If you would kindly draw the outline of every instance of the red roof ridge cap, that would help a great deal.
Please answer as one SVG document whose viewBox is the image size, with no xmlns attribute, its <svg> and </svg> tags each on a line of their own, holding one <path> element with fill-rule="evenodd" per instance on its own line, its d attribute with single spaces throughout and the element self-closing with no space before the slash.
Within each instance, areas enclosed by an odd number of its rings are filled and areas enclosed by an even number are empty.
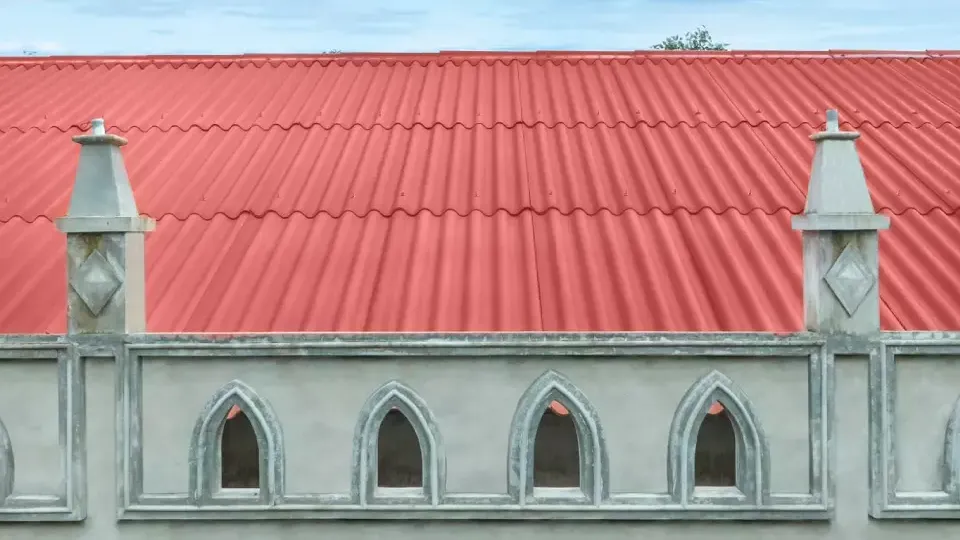
<svg viewBox="0 0 960 540">
<path fill-rule="evenodd" d="M 443 50 L 436 52 L 371 52 L 197 54 L 102 55 L 52 56 L 0 56 L 0 64 L 32 65 L 83 64 L 91 63 L 115 65 L 133 65 L 151 63 L 194 63 L 271 62 L 329 60 L 337 59 L 359 61 L 419 60 L 424 61 L 477 60 L 499 61 L 588 60 L 625 60 L 642 58 L 735 59 L 756 58 L 760 59 L 845 58 L 960 58 L 960 50 L 856 50 L 830 49 L 826 50 L 745 50 L 711 51 L 668 51 L 658 50 L 602 51 L 549 50 L 519 51 Z"/>
</svg>

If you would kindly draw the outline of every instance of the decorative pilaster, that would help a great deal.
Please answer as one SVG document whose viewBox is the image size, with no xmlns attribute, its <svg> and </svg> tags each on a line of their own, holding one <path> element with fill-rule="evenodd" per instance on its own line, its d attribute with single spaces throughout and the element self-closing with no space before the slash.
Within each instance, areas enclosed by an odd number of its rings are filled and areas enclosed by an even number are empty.
<svg viewBox="0 0 960 540">
<path fill-rule="evenodd" d="M 144 246 L 145 234 L 156 226 L 153 220 L 139 215 L 120 149 L 128 143 L 124 138 L 106 133 L 102 119 L 93 119 L 91 134 L 75 136 L 71 140 L 81 145 L 81 153 L 67 216 L 57 220 L 58 229 L 67 234 L 68 334 L 119 333 L 145 332 L 145 265 Z"/>
<path fill-rule="evenodd" d="M 808 331 L 851 334 L 872 334 L 880 331 L 878 231 L 889 228 L 889 218 L 875 212 L 855 143 L 860 133 L 840 131 L 837 110 L 828 110 L 826 130 L 810 136 L 816 145 L 804 215 L 793 217 L 793 229 L 803 231 L 805 326 Z"/>
</svg>

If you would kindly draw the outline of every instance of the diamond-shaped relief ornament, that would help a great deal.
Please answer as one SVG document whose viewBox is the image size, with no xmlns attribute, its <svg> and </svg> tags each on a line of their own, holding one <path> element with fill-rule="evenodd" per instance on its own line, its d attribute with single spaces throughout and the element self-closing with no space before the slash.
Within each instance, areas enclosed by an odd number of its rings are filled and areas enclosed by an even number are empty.
<svg viewBox="0 0 960 540">
<path fill-rule="evenodd" d="M 846 312 L 852 316 L 860 306 L 876 283 L 876 276 L 866 263 L 860 253 L 852 244 L 848 244 L 826 274 L 825 280 L 831 290 L 837 298 Z"/>
<path fill-rule="evenodd" d="M 107 259 L 98 251 L 94 251 L 79 267 L 70 281 L 70 285 L 93 314 L 94 316 L 98 316 L 117 291 L 122 286 L 122 281 Z"/>
</svg>

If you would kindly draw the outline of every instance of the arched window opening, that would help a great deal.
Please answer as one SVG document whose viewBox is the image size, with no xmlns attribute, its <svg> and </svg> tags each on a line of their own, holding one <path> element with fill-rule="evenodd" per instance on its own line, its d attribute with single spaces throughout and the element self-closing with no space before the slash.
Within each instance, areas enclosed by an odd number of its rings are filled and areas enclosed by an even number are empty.
<svg viewBox="0 0 960 540">
<path fill-rule="evenodd" d="M 701 500 L 734 505 L 770 505 L 769 482 L 769 451 L 764 431 L 748 397 L 732 380 L 718 371 L 713 370 L 696 381 L 683 396 L 674 415 L 668 440 L 668 492 L 675 503 L 685 504 Z"/>
<path fill-rule="evenodd" d="M 542 414 L 536 434 L 534 449 L 534 487 L 567 488 L 580 486 L 580 460 L 577 428 L 567 407 L 557 401 L 552 401 Z"/>
<path fill-rule="evenodd" d="M 736 487 L 736 437 L 733 423 L 726 408 L 719 402 L 713 402 L 705 417 L 699 429 L 696 445 L 694 471 L 695 485 L 709 487 Z"/>
<path fill-rule="evenodd" d="M 379 429 L 377 450 L 378 464 L 377 487 L 396 488 L 423 488 L 423 462 L 420 444 L 416 431 L 406 416 L 398 408 L 392 408 L 384 417 Z"/>
<path fill-rule="evenodd" d="M 221 438 L 221 485 L 223 489 L 250 488 L 259 488 L 260 478 L 259 466 L 260 462 L 259 449 L 255 431 L 248 417 L 238 406 L 234 405 L 228 413 L 223 426 Z"/>
</svg>

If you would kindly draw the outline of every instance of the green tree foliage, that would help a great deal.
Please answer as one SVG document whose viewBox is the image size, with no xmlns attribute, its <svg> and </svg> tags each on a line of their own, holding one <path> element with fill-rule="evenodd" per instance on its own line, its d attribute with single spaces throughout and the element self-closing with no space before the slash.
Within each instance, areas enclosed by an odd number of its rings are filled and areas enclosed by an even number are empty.
<svg viewBox="0 0 960 540">
<path fill-rule="evenodd" d="M 660 43 L 653 45 L 652 49 L 663 50 L 689 50 L 722 51 L 728 49 L 729 44 L 715 42 L 709 32 L 704 26 L 700 26 L 695 30 L 691 32 L 687 32 L 684 36 L 676 35 L 668 37 Z"/>
</svg>

